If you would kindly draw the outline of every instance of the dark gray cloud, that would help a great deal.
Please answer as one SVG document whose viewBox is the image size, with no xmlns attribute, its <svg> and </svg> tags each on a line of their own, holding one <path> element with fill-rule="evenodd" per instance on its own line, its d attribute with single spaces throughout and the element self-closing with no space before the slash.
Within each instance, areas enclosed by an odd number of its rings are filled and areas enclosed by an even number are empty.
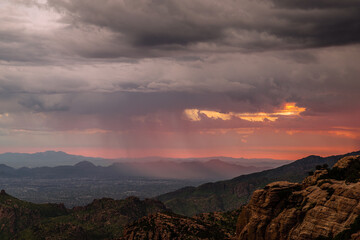
<svg viewBox="0 0 360 240">
<path fill-rule="evenodd" d="M 321 0 L 309 1 L 295 0 L 291 1 L 283 0 L 272 0 L 274 4 L 278 7 L 288 8 L 309 9 L 324 9 L 333 8 L 337 9 L 342 8 L 359 8 L 360 6 L 360 5 L 359 1 L 355 0 L 345 0 L 341 1 L 333 0 Z"/>
<path fill-rule="evenodd" d="M 1 146 L 64 147 L 104 147 L 109 146 L 120 149 L 155 147 L 161 149 L 182 147 L 186 149 L 199 147 L 203 149 L 210 146 L 233 146 L 240 156 L 243 150 L 239 146 L 257 146 L 253 151 L 258 152 L 261 146 L 274 146 L 281 151 L 295 139 L 300 139 L 292 151 L 296 151 L 306 143 L 326 145 L 329 141 L 328 133 L 336 129 L 336 144 L 350 146 L 355 140 L 359 142 L 360 89 L 359 48 L 359 2 L 354 0 L 316 0 L 312 1 L 258 0 L 166 0 L 5 0 L 0 2 L 0 132 L 5 134 L 0 140 Z M 300 116 L 280 117 L 277 121 L 253 122 L 235 117 L 229 120 L 214 119 L 201 113 L 202 121 L 190 121 L 185 115 L 184 109 L 197 109 L 228 113 L 269 113 L 280 110 L 286 102 L 296 102 L 297 106 L 307 108 Z M 298 138 L 296 131 L 316 131 L 315 135 Z M 229 152 L 227 148 L 218 154 Z"/>
<path fill-rule="evenodd" d="M 0 29 L 0 59 L 9 62 L 27 62 L 27 64 L 31 64 L 34 62 L 40 62 L 45 63 L 45 58 L 49 58 L 52 52 L 47 49 L 47 43 L 44 42 L 44 39 L 34 37 L 25 33 L 24 33 L 22 29 Z"/>
<path fill-rule="evenodd" d="M 141 1 L 121 0 L 98 1 L 94 0 L 70 0 L 24 1 L 19 0 L 9 3 L 10 11 L 4 8 L 0 17 L 0 60 L 43 64 L 55 63 L 59 65 L 76 57 L 76 61 L 89 59 L 116 60 L 130 63 L 134 59 L 169 57 L 178 59 L 203 57 L 207 54 L 237 52 L 248 53 L 266 51 L 302 49 L 357 44 L 360 40 L 360 3 L 351 0 L 339 1 L 332 0 L 296 1 L 285 1 L 281 0 L 265 1 L 258 0 L 254 1 L 246 0 L 237 1 L 224 0 L 221 4 L 217 1 L 189 0 L 181 1 L 145 0 Z M 22 8 L 28 8 L 33 13 L 28 16 Z M 43 26 L 39 28 L 37 24 L 42 21 Z M 46 16 L 42 20 L 41 15 Z"/>
<path fill-rule="evenodd" d="M 166 1 L 158 0 L 137 2 L 112 0 L 103 1 L 73 0 L 69 1 L 59 0 L 49 0 L 49 5 L 66 14 L 63 20 L 74 25 L 88 24 L 108 29 L 114 33 L 122 44 L 127 42 L 130 46 L 157 49 L 163 51 L 176 50 L 223 51 L 227 47 L 233 47 L 241 51 L 253 51 L 289 48 L 297 48 L 320 47 L 351 44 L 360 42 L 360 5 L 358 1 L 325 1 L 321 0 L 309 1 L 283 1 L 279 0 L 269 1 L 225 1 L 220 4 L 216 1 Z M 207 48 L 200 45 L 208 44 Z"/>
<path fill-rule="evenodd" d="M 232 55 L 217 55 L 204 60 L 176 61 L 172 59 L 151 59 L 134 63 L 106 63 L 92 65 L 91 61 L 88 65 L 79 64 L 66 66 L 46 67 L 33 66 L 27 67 L 0 66 L 0 96 L 3 100 L 1 112 L 21 111 L 28 112 L 58 112 L 67 116 L 86 115 L 93 116 L 98 115 L 110 118 L 114 116 L 133 117 L 159 112 L 172 112 L 181 113 L 184 109 L 191 108 L 214 110 L 225 112 L 271 112 L 285 102 L 297 102 L 299 106 L 308 108 L 307 114 L 326 113 L 352 110 L 360 101 L 358 91 L 360 87 L 358 79 L 359 72 L 357 58 L 359 51 L 357 45 L 339 48 L 312 50 L 304 50 Z"/>
<path fill-rule="evenodd" d="M 69 101 L 68 100 L 64 101 L 52 101 L 57 98 L 58 98 L 57 95 L 52 95 L 48 96 L 48 95 L 43 96 L 35 95 L 30 95 L 22 97 L 19 101 L 19 104 L 33 112 L 58 112 L 65 111 L 69 110 L 69 106 L 65 103 Z"/>
</svg>

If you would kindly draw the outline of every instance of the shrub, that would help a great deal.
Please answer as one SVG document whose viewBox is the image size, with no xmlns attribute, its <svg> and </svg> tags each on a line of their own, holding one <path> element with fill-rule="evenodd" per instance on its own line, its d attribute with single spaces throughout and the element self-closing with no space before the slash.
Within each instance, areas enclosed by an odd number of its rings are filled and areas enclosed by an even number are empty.
<svg viewBox="0 0 360 240">
<path fill-rule="evenodd" d="M 350 162 L 348 167 L 346 168 L 341 168 L 333 167 L 332 169 L 328 170 L 328 173 L 322 176 L 321 175 L 321 179 L 329 179 L 344 180 L 347 182 L 357 182 L 360 178 L 360 161 L 356 159 Z M 317 167 L 321 165 L 316 166 Z"/>
</svg>

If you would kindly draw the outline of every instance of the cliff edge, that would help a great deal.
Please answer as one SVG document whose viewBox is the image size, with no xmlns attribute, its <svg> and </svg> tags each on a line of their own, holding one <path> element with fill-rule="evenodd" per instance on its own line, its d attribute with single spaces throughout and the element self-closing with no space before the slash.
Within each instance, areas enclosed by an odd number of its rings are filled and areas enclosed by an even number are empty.
<svg viewBox="0 0 360 240">
<path fill-rule="evenodd" d="M 301 183 L 280 182 L 276 182 L 269 184 L 263 189 L 254 192 L 249 203 L 243 207 L 238 219 L 236 233 L 237 239 L 246 240 L 298 240 L 321 239 L 360 239 L 359 223 L 360 221 L 360 156 L 352 156 L 343 158 L 336 163 L 332 169 L 328 169 L 327 166 L 318 166 L 316 171 L 308 174 L 312 175 L 308 177 Z"/>
</svg>

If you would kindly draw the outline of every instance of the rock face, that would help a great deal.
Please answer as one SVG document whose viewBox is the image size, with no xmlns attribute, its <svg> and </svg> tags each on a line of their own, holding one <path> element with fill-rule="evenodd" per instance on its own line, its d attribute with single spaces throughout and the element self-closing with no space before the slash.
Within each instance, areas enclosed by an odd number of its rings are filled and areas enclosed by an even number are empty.
<svg viewBox="0 0 360 240">
<path fill-rule="evenodd" d="M 352 162 L 359 158 L 359 156 L 348 156 L 346 157 L 345 157 L 341 159 L 336 163 L 335 163 L 333 167 L 336 168 L 336 167 L 338 168 L 345 169 L 343 168 L 348 168 Z"/>
<path fill-rule="evenodd" d="M 349 182 L 345 180 L 346 176 L 343 176 L 344 180 L 337 180 L 332 178 L 340 178 L 337 173 L 345 170 L 349 172 L 359 171 L 358 167 L 360 164 L 360 156 L 342 158 L 339 162 L 335 164 L 333 170 L 318 170 L 313 175 L 308 177 L 301 183 L 279 182 L 275 182 L 268 185 L 263 189 L 255 191 L 249 203 L 243 207 L 238 219 L 237 228 L 237 239 L 246 240 L 280 240 L 284 239 L 303 240 L 315 239 L 321 237 L 332 237 L 350 228 L 350 226 L 360 214 L 360 182 L 356 181 Z M 352 239 L 356 239 L 356 234 L 354 234 Z"/>
</svg>

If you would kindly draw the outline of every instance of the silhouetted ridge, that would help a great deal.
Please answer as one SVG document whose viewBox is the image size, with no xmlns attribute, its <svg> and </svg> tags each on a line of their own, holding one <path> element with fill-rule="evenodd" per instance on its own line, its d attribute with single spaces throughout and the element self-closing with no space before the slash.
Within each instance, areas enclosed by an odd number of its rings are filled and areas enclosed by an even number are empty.
<svg viewBox="0 0 360 240">
<path fill-rule="evenodd" d="M 276 181 L 282 181 L 301 182 L 308 174 L 308 172 L 313 170 L 316 165 L 328 164 L 329 167 L 333 166 L 338 160 L 346 156 L 353 155 L 359 155 L 360 152 L 353 152 L 347 154 L 327 157 L 323 157 L 312 155 L 298 160 L 286 165 L 273 169 L 241 176 L 228 180 L 205 184 L 195 188 L 183 188 L 173 192 L 168 193 L 158 196 L 159 200 L 165 203 L 165 205 L 176 213 L 191 216 L 199 213 L 215 211 L 225 211 L 235 209 L 241 205 L 247 203 L 251 195 L 255 190 L 263 187 L 267 184 Z"/>
<path fill-rule="evenodd" d="M 96 168 L 96 166 L 92 163 L 88 161 L 82 161 L 74 165 L 76 167 L 85 169 L 88 168 Z"/>
</svg>

